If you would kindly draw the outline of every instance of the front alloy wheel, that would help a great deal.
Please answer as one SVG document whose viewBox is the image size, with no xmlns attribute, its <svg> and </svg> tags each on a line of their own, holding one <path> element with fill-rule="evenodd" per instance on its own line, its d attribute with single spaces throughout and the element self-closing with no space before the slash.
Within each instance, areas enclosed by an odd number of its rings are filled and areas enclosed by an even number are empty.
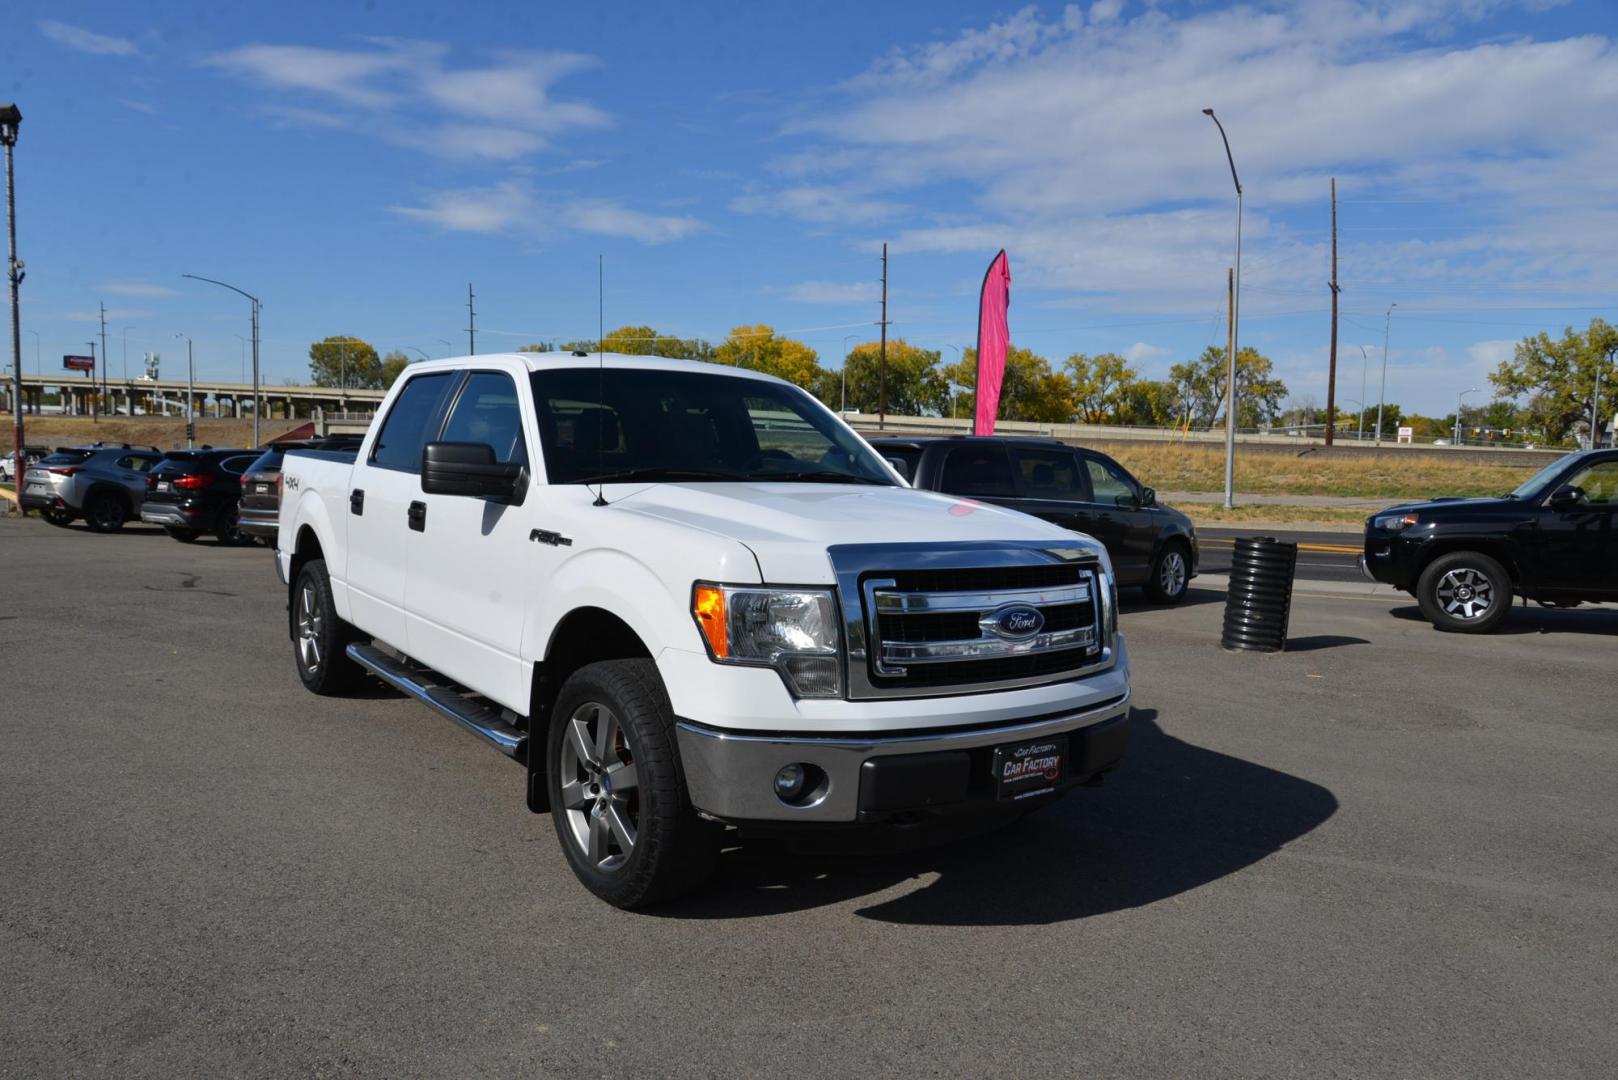
<svg viewBox="0 0 1618 1080">
<path fill-rule="evenodd" d="M 1416 595 L 1424 615 L 1439 630 L 1466 633 L 1482 633 L 1495 629 L 1508 614 L 1512 599 L 1511 579 L 1499 561 L 1478 552 L 1456 552 L 1437 558 L 1425 568 L 1417 583 Z"/>
<path fill-rule="evenodd" d="M 635 759 L 617 715 L 605 705 L 593 701 L 580 706 L 570 718 L 558 763 L 561 806 L 571 836 L 581 855 L 600 872 L 611 873 L 621 868 L 633 853 L 638 833 L 639 811 L 639 784 Z"/>
<path fill-rule="evenodd" d="M 1161 550 L 1151 569 L 1145 588 L 1148 598 L 1159 604 L 1179 603 L 1185 596 L 1190 578 L 1189 561 L 1185 549 L 1177 542 L 1172 542 Z"/>
</svg>

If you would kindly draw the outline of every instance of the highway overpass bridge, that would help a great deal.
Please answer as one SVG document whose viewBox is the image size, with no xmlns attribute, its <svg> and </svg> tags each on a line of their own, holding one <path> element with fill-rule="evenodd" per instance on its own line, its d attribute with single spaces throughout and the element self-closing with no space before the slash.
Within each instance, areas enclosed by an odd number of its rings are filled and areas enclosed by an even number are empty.
<svg viewBox="0 0 1618 1080">
<path fill-rule="evenodd" d="M 47 396 L 57 396 L 59 403 L 50 410 L 71 415 L 90 415 L 93 403 L 103 414 L 140 415 L 183 415 L 188 388 L 185 380 L 108 379 L 105 383 L 71 375 L 23 375 L 23 398 L 27 413 L 41 414 Z M 386 390 L 296 385 L 260 384 L 259 395 L 266 419 L 312 418 L 318 409 L 321 413 L 362 413 L 374 411 L 385 395 Z M 195 414 L 200 417 L 251 417 L 254 390 L 250 383 L 198 380 L 192 386 Z M 10 380 L 6 380 L 4 395 L 8 405 L 14 392 Z"/>
</svg>

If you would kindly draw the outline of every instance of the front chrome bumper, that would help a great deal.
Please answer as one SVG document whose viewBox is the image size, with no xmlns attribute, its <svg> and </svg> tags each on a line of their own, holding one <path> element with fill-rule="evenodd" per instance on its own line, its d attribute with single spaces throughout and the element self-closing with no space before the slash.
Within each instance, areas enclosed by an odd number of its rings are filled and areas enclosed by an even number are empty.
<svg viewBox="0 0 1618 1080">
<path fill-rule="evenodd" d="M 1126 693 L 1088 709 L 1013 723 L 915 734 L 810 736 L 749 734 L 725 731 L 682 719 L 676 725 L 677 742 L 692 803 L 701 811 L 729 821 L 800 822 L 826 824 L 861 820 L 861 772 L 866 762 L 884 757 L 980 750 L 1010 743 L 1072 733 L 1070 784 L 1111 766 L 1121 754 L 1131 693 Z M 806 763 L 818 767 L 829 780 L 823 797 L 809 806 L 790 806 L 777 798 L 772 787 L 775 775 L 785 764 Z M 1083 734 L 1093 730 L 1108 730 L 1107 742 L 1088 758 Z"/>
</svg>

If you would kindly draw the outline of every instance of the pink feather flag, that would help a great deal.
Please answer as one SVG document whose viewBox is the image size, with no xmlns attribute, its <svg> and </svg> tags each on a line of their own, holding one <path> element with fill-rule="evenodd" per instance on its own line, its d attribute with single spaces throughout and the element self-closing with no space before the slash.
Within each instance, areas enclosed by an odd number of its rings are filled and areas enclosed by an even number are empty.
<svg viewBox="0 0 1618 1080">
<path fill-rule="evenodd" d="M 991 263 L 985 275 L 980 298 L 977 351 L 975 435 L 993 435 L 997 416 L 1009 343 L 1008 311 L 1010 282 L 1009 261 L 1005 251 L 1001 250 Z"/>
</svg>

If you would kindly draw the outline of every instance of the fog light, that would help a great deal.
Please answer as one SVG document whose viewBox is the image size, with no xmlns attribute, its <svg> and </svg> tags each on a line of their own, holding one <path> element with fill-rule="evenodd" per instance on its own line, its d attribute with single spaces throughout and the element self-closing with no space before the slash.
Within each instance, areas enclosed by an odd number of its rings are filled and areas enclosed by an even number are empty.
<svg viewBox="0 0 1618 1080">
<path fill-rule="evenodd" d="M 784 801 L 791 802 L 795 801 L 802 795 L 807 784 L 808 774 L 803 765 L 795 763 L 782 767 L 775 776 L 774 785 L 777 796 Z"/>
</svg>

